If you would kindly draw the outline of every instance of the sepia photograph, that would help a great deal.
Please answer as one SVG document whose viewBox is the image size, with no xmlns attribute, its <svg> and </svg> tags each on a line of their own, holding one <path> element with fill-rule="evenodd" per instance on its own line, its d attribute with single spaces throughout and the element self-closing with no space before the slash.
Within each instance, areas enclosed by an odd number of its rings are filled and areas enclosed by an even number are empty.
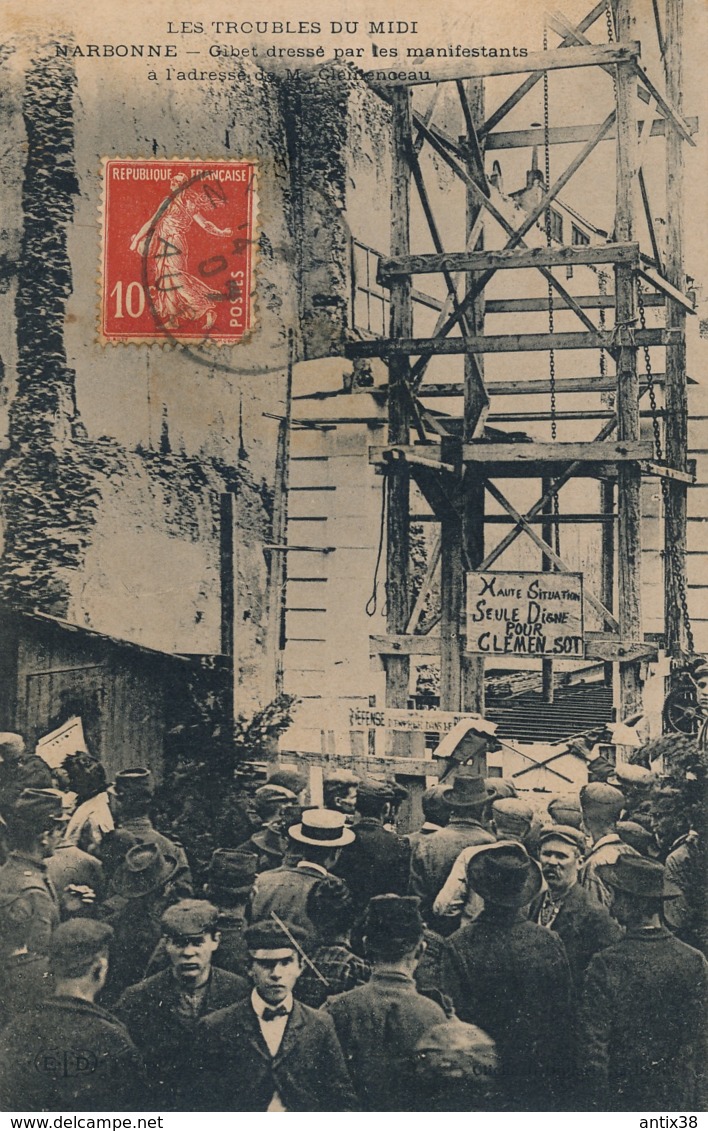
<svg viewBox="0 0 708 1131">
<path fill-rule="evenodd" d="M 4 1128 L 186 1128 L 178 1113 L 254 1113 L 457 1112 L 501 1129 L 512 1112 L 635 1114 L 611 1126 L 696 1128 L 708 1105 L 708 672 L 708 10 L 704 0 L 448 0 L 274 0 L 270 6 L 221 0 L 3 1 L 0 16 L 0 1105 Z"/>
</svg>

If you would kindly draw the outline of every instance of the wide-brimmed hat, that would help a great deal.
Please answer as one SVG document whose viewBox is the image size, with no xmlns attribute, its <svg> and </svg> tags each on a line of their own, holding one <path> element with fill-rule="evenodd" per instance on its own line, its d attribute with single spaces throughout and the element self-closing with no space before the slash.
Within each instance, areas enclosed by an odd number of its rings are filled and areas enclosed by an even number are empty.
<svg viewBox="0 0 708 1131">
<path fill-rule="evenodd" d="M 355 833 L 347 827 L 345 814 L 335 810 L 314 809 L 303 812 L 301 822 L 288 829 L 289 836 L 295 841 L 316 846 L 337 848 L 346 846 L 355 840 Z"/>
<path fill-rule="evenodd" d="M 446 805 L 461 809 L 472 809 L 481 808 L 489 802 L 495 800 L 497 796 L 496 790 L 492 787 L 487 785 L 485 779 L 478 774 L 470 773 L 459 770 L 451 786 L 444 792 L 442 799 Z"/>
<path fill-rule="evenodd" d="M 470 885 L 487 903 L 512 908 L 520 908 L 529 904 L 542 888 L 543 880 L 540 867 L 528 854 L 525 848 L 520 843 L 508 841 L 480 847 L 469 862 L 467 873 Z"/>
<path fill-rule="evenodd" d="M 206 890 L 208 894 L 216 890 L 222 891 L 235 895 L 243 895 L 248 893 L 253 886 L 257 872 L 258 858 L 254 853 L 249 853 L 241 850 L 223 849 L 216 849 L 213 854 L 210 862 Z"/>
<path fill-rule="evenodd" d="M 157 843 L 139 843 L 128 851 L 122 864 L 116 873 L 114 884 L 117 893 L 128 898 L 138 898 L 158 890 L 173 876 L 179 864 L 176 858 L 163 853 Z"/>
<path fill-rule="evenodd" d="M 614 864 L 598 865 L 597 872 L 602 882 L 612 888 L 647 899 L 657 900 L 678 898 L 681 894 L 678 888 L 666 881 L 664 866 L 658 862 L 650 860 L 642 856 L 626 853 L 618 857 Z"/>
<path fill-rule="evenodd" d="M 250 842 L 259 851 L 274 857 L 283 857 L 288 847 L 286 839 L 279 830 L 279 827 L 274 824 L 266 823 L 254 834 L 250 837 Z"/>
</svg>

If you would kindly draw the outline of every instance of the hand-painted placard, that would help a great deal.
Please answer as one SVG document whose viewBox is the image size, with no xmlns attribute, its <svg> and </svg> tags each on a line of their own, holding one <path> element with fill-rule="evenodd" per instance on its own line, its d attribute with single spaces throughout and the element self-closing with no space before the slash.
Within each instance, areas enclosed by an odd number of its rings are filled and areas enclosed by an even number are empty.
<svg viewBox="0 0 708 1131">
<path fill-rule="evenodd" d="M 548 573 L 490 571 L 467 573 L 466 632 L 466 650 L 471 653 L 486 655 L 553 657 L 560 659 L 582 658 L 584 654 L 582 575 L 574 573 Z"/>
</svg>

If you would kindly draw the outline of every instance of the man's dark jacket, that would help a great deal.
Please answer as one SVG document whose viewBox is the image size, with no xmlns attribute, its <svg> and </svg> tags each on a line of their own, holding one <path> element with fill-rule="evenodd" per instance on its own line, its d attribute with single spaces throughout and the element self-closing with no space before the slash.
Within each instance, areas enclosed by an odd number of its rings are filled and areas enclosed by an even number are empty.
<svg viewBox="0 0 708 1131">
<path fill-rule="evenodd" d="M 170 967 L 126 989 L 115 1006 L 115 1014 L 126 1026 L 134 1043 L 143 1055 L 147 1066 L 151 1099 L 156 1106 L 168 1110 L 192 1110 L 192 1063 L 196 1028 L 201 1018 L 241 1000 L 250 988 L 245 979 L 213 967 L 197 1017 L 187 1018 L 178 1009 L 180 989 Z"/>
<path fill-rule="evenodd" d="M 557 1110 L 564 1100 L 566 1083 L 573 1070 L 572 1033 L 572 996 L 570 972 L 563 944 L 557 934 L 528 920 L 518 912 L 487 905 L 478 918 L 447 939 L 441 958 L 442 990 L 451 998 L 460 1019 L 479 1026 L 497 1042 L 501 1071 L 501 1084 L 510 1110 Z"/>
<path fill-rule="evenodd" d="M 577 882 L 567 894 L 557 915 L 550 928 L 558 934 L 564 945 L 570 968 L 574 986 L 577 993 L 581 992 L 585 972 L 593 956 L 599 951 L 619 941 L 623 935 L 622 929 L 605 908 L 598 905 Z M 536 922 L 543 899 L 541 894 L 531 904 L 529 911 L 531 921 Z"/>
<path fill-rule="evenodd" d="M 665 927 L 629 930 L 625 939 L 595 955 L 587 972 L 579 1025 L 579 1052 L 586 1088 L 586 1105 L 581 1110 L 672 1112 L 706 1110 L 706 1012 L 708 984 L 708 965 L 701 953 L 675 939 Z"/>
<path fill-rule="evenodd" d="M 403 895 L 407 891 L 410 851 L 408 843 L 394 833 L 384 828 L 382 822 L 375 818 L 363 817 L 353 827 L 356 837 L 355 841 L 343 849 L 333 872 L 347 882 L 359 912 L 363 911 L 372 897 L 389 893 Z"/>
<path fill-rule="evenodd" d="M 84 1000 L 71 997 L 57 996 L 48 999 L 41 1007 L 28 1011 L 0 1032 L 0 1110 L 7 1111 L 95 1112 L 143 1110 L 144 1105 L 145 1080 L 142 1060 L 125 1027 L 109 1012 Z"/>
<path fill-rule="evenodd" d="M 200 1111 L 266 1112 L 276 1090 L 287 1112 L 333 1112 L 358 1110 L 352 1086 L 331 1018 L 323 1012 L 314 1010 L 295 1000 L 285 1030 L 280 1048 L 275 1057 L 271 1057 L 260 1030 L 259 1022 L 249 997 L 236 1004 L 205 1017 L 198 1029 L 196 1055 L 197 1076 L 201 1081 Z"/>
</svg>

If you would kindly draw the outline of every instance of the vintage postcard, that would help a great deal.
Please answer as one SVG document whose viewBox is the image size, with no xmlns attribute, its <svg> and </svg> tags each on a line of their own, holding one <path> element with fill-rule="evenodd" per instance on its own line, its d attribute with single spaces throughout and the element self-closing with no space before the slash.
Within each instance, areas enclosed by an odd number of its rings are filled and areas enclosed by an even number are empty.
<svg viewBox="0 0 708 1131">
<path fill-rule="evenodd" d="M 703 0 L 508 0 L 432 5 L 419 0 L 275 0 L 268 6 L 212 0 L 97 3 L 4 0 L 0 17 L 0 1104 L 2 1112 L 370 1111 L 545 1112 L 679 1112 L 694 1122 L 706 1099 L 702 1049 L 708 944 L 706 789 L 708 716 L 708 344 L 706 193 L 708 11 Z"/>
</svg>

